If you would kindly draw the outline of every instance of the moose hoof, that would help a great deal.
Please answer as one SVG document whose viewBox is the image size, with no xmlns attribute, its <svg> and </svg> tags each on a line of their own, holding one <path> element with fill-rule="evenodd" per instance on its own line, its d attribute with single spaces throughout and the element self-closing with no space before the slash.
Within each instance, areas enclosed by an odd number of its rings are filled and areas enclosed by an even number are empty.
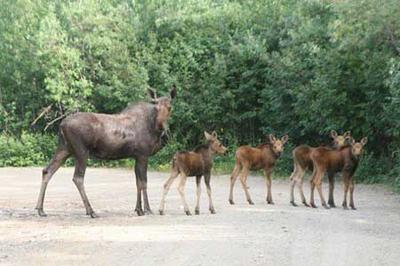
<svg viewBox="0 0 400 266">
<path fill-rule="evenodd" d="M 274 202 L 272 201 L 267 201 L 268 204 L 274 205 Z"/>
<path fill-rule="evenodd" d="M 354 206 L 350 206 L 352 210 L 356 210 L 358 209 Z"/>
<path fill-rule="evenodd" d="M 250 205 L 254 205 L 254 202 L 252 200 L 248 200 L 248 202 Z"/>
<path fill-rule="evenodd" d="M 39 216 L 41 217 L 45 217 L 48 215 L 42 210 L 44 209 L 37 209 L 38 213 Z"/>
<path fill-rule="evenodd" d="M 90 213 L 86 215 L 88 215 L 92 218 L 96 218 L 99 216 L 94 212 L 93 211 Z"/>
<path fill-rule="evenodd" d="M 188 216 L 191 216 L 192 215 L 190 211 L 188 210 L 186 212 L 185 210 L 185 214 Z"/>
<path fill-rule="evenodd" d="M 310 205 L 312 208 L 316 208 L 318 207 L 314 204 L 316 203 L 310 203 Z"/>
<path fill-rule="evenodd" d="M 144 216 L 144 211 L 140 209 L 136 209 L 135 212 L 136 212 L 138 216 Z"/>
<path fill-rule="evenodd" d="M 164 211 L 163 210 L 159 210 L 159 214 L 161 215 L 165 215 Z"/>
<path fill-rule="evenodd" d="M 307 202 L 303 201 L 305 202 L 301 202 L 307 207 L 311 207 L 310 206 Z"/>
<path fill-rule="evenodd" d="M 234 205 L 235 204 L 233 200 L 231 199 L 229 199 L 229 203 L 232 205 Z"/>
<path fill-rule="evenodd" d="M 195 215 L 200 215 L 200 212 L 197 208 L 195 211 Z"/>
<path fill-rule="evenodd" d="M 299 206 L 293 201 L 290 201 L 291 205 L 295 207 Z"/>
<path fill-rule="evenodd" d="M 215 209 L 210 209 L 210 213 L 212 214 L 216 214 L 216 213 Z"/>
<path fill-rule="evenodd" d="M 143 212 L 147 215 L 153 215 L 154 214 L 151 209 L 147 209 Z"/>
<path fill-rule="evenodd" d="M 331 208 L 336 208 L 336 205 L 333 203 L 328 203 Z"/>
<path fill-rule="evenodd" d="M 324 204 L 323 203 L 323 207 L 326 209 L 330 209 L 330 207 L 328 205 Z"/>
</svg>

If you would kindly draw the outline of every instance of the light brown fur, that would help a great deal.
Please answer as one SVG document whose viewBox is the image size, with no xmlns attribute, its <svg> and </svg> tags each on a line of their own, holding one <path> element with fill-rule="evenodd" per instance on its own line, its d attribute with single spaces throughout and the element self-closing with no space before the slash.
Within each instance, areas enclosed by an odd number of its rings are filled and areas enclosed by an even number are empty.
<svg viewBox="0 0 400 266">
<path fill-rule="evenodd" d="M 213 165 L 213 158 L 215 154 L 224 154 L 227 149 L 217 140 L 217 135 L 214 131 L 211 135 L 206 132 L 204 132 L 206 138 L 209 144 L 201 145 L 192 151 L 186 152 L 180 152 L 176 153 L 173 159 L 173 164 L 171 174 L 169 178 L 165 183 L 159 210 L 160 214 L 163 215 L 165 207 L 165 198 L 174 180 L 181 174 L 181 179 L 178 188 L 179 193 L 181 197 L 184 206 L 184 210 L 187 215 L 191 215 L 185 196 L 185 184 L 188 176 L 196 176 L 197 192 L 197 197 L 195 211 L 196 215 L 200 213 L 199 207 L 201 190 L 200 184 L 201 178 L 203 175 L 206 184 L 209 201 L 209 209 L 212 214 L 215 214 L 215 210 L 212 202 L 210 182 L 212 165 Z"/>
<path fill-rule="evenodd" d="M 251 198 L 248 190 L 247 179 L 250 170 L 258 170 L 263 169 L 266 177 L 267 196 L 266 199 L 269 204 L 273 204 L 271 189 L 271 174 L 277 160 L 284 149 L 284 144 L 288 141 L 288 136 L 286 135 L 281 139 L 277 139 L 271 134 L 269 137 L 270 143 L 266 144 L 262 144 L 254 148 L 249 146 L 242 146 L 237 149 L 236 154 L 236 163 L 231 176 L 231 180 L 229 200 L 230 204 L 234 204 L 233 197 L 233 191 L 234 185 L 241 170 L 240 178 L 247 200 L 250 204 L 254 204 Z"/>
<path fill-rule="evenodd" d="M 300 145 L 293 150 L 294 169 L 290 177 L 291 184 L 290 185 L 290 202 L 293 206 L 297 206 L 294 199 L 294 188 L 297 183 L 302 202 L 305 206 L 309 206 L 306 201 L 304 194 L 303 188 L 304 176 L 307 171 L 313 171 L 313 163 L 310 156 L 312 151 L 316 149 L 307 145 Z M 333 140 L 333 148 L 340 148 L 346 145 L 348 139 L 350 139 L 351 135 L 349 131 L 346 132 L 342 135 L 338 135 L 336 131 L 332 130 L 331 132 L 331 136 Z M 334 178 L 330 176 L 329 181 L 330 191 L 333 190 L 334 182 Z M 329 200 L 328 202 L 333 208 L 334 204 L 333 201 Z M 334 197 L 330 194 L 329 199 Z"/>
<path fill-rule="evenodd" d="M 314 168 L 311 180 L 311 188 L 310 205 L 315 208 L 316 206 L 314 200 L 314 190 L 316 186 L 320 196 L 322 206 L 329 208 L 326 203 L 322 191 L 322 179 L 325 173 L 327 173 L 329 177 L 333 177 L 336 173 L 341 172 L 343 173 L 344 187 L 344 193 L 343 208 L 347 209 L 347 193 L 350 188 L 350 206 L 352 209 L 356 209 L 354 203 L 353 195 L 354 187 L 354 182 L 353 177 L 358 165 L 358 163 L 364 147 L 367 142 L 367 138 L 365 137 L 360 142 L 356 142 L 352 137 L 350 145 L 334 150 L 323 147 L 320 147 L 313 150 L 310 155 L 313 162 L 313 166 Z M 332 202 L 333 204 L 333 188 L 330 187 L 330 193 Z"/>
</svg>

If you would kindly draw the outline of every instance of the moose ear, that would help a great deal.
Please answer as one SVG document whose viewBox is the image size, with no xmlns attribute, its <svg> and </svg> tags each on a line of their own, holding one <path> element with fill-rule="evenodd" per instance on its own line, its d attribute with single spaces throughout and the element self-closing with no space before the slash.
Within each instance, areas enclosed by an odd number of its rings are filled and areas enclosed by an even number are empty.
<svg viewBox="0 0 400 266">
<path fill-rule="evenodd" d="M 345 139 L 346 137 L 346 139 L 351 137 L 351 132 L 350 131 L 346 131 L 343 136 Z"/>
<path fill-rule="evenodd" d="M 170 95 L 171 99 L 174 99 L 176 97 L 177 93 L 176 87 L 174 84 L 173 87 L 171 91 L 170 90 Z"/>
<path fill-rule="evenodd" d="M 214 131 L 211 133 L 212 137 L 217 138 L 217 134 L 216 131 Z"/>
<path fill-rule="evenodd" d="M 355 139 L 352 137 L 350 137 L 349 140 L 350 145 L 354 145 L 355 143 Z"/>
<path fill-rule="evenodd" d="M 368 138 L 367 140 L 367 137 L 365 137 L 361 139 L 360 143 L 364 146 L 367 142 Z"/>
<path fill-rule="evenodd" d="M 336 131 L 335 130 L 331 130 L 331 132 L 330 133 L 332 138 L 336 138 L 338 135 Z"/>
<path fill-rule="evenodd" d="M 150 98 L 155 101 L 157 98 L 156 91 L 151 88 L 149 88 L 148 91 Z"/>
<path fill-rule="evenodd" d="M 208 132 L 204 131 L 205 138 L 208 140 L 211 140 L 212 138 L 212 134 L 211 136 Z"/>
<path fill-rule="evenodd" d="M 269 134 L 269 141 L 272 143 L 274 143 L 276 140 L 275 136 L 273 134 Z"/>
<path fill-rule="evenodd" d="M 282 143 L 284 144 L 288 141 L 289 137 L 287 134 L 281 138 Z"/>
</svg>

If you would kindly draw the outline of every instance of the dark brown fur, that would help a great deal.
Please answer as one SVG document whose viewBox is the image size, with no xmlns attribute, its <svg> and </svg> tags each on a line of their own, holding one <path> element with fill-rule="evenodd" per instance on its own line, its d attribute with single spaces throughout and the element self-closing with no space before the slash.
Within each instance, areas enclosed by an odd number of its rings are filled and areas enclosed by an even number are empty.
<svg viewBox="0 0 400 266">
<path fill-rule="evenodd" d="M 142 204 L 142 194 L 144 202 L 144 211 L 151 213 L 147 193 L 147 172 L 148 158 L 160 150 L 165 143 L 166 124 L 171 114 L 171 101 L 176 95 L 175 87 L 171 92 L 170 97 L 163 97 L 157 98 L 154 90 L 149 90 L 153 103 L 138 103 L 130 106 L 118 114 L 76 113 L 69 116 L 60 124 L 60 144 L 51 162 L 43 171 L 41 188 L 36 208 L 40 216 L 45 216 L 43 205 L 47 185 L 53 175 L 67 158 L 71 156 L 76 158 L 73 180 L 80 194 L 88 215 L 96 217 L 84 190 L 84 178 L 87 160 L 90 156 L 100 159 L 112 159 L 132 158 L 136 160 L 135 168 L 137 191 L 137 198 L 136 211 L 138 215 L 144 215 Z"/>
<path fill-rule="evenodd" d="M 181 175 L 181 180 L 178 189 L 181 196 L 185 212 L 187 215 L 191 215 L 185 196 L 185 185 L 187 177 L 192 176 L 196 176 L 197 192 L 197 201 L 195 209 L 196 214 L 200 214 L 199 205 L 201 189 L 200 185 L 201 177 L 204 176 L 204 180 L 206 185 L 209 198 L 209 209 L 212 214 L 215 214 L 215 210 L 212 202 L 210 182 L 211 175 L 211 171 L 213 164 L 213 159 L 215 154 L 224 154 L 227 149 L 218 141 L 216 133 L 214 131 L 211 135 L 205 132 L 205 136 L 208 141 L 208 143 L 197 147 L 192 151 L 179 152 L 174 155 L 171 175 L 164 185 L 164 189 L 160 206 L 159 211 L 162 216 L 164 213 L 166 196 L 173 182 L 178 175 Z"/>
<path fill-rule="evenodd" d="M 262 144 L 254 148 L 249 146 L 242 146 L 237 149 L 236 154 L 236 164 L 231 176 L 231 180 L 229 200 L 230 204 L 234 204 L 233 197 L 233 191 L 234 185 L 241 170 L 240 181 L 245 192 L 246 198 L 249 204 L 254 204 L 249 193 L 247 183 L 247 178 L 250 170 L 258 170 L 263 169 L 266 177 L 267 195 L 266 199 L 269 204 L 273 204 L 271 192 L 271 174 L 274 167 L 283 150 L 283 145 L 288 141 L 288 135 L 284 136 L 281 140 L 277 139 L 272 135 L 269 135 L 270 143 Z"/>
<path fill-rule="evenodd" d="M 329 178 L 333 179 L 334 175 L 339 172 L 343 172 L 344 188 L 344 200 L 342 206 L 347 210 L 347 193 L 350 188 L 350 206 L 352 209 L 356 209 L 354 203 L 353 195 L 354 187 L 354 183 L 353 176 L 357 168 L 360 157 L 363 151 L 363 147 L 367 142 L 367 138 L 363 138 L 360 142 L 356 143 L 352 138 L 350 144 L 335 150 L 323 147 L 320 147 L 313 150 L 310 155 L 313 162 L 314 171 L 311 180 L 311 190 L 310 205 L 315 208 L 316 206 L 314 200 L 314 190 L 316 185 L 321 199 L 321 203 L 325 208 L 329 208 L 326 203 L 322 191 L 322 179 L 325 173 L 327 173 Z M 330 186 L 329 197 L 329 203 L 334 205 L 333 192 L 333 186 Z"/>
</svg>

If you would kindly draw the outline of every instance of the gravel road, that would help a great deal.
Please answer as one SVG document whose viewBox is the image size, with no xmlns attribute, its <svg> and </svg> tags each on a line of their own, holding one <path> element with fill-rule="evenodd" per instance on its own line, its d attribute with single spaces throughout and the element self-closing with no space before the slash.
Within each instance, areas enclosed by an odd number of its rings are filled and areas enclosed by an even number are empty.
<svg viewBox="0 0 400 266">
<path fill-rule="evenodd" d="M 235 206 L 228 204 L 229 175 L 212 176 L 213 199 L 217 214 L 208 214 L 208 200 L 204 184 L 202 182 L 201 216 L 185 216 L 175 183 L 168 196 L 165 216 L 154 215 L 138 217 L 133 212 L 136 196 L 136 190 L 132 169 L 87 169 L 85 184 L 89 199 L 99 218 L 91 219 L 86 216 L 79 194 L 72 181 L 73 168 L 63 168 L 58 171 L 49 184 L 44 207 L 49 217 L 38 217 L 34 209 L 41 182 L 41 168 L 0 168 L 0 265 L 195 265 L 378 265 L 400 265 L 400 197 L 379 185 L 356 185 L 355 195 L 356 211 L 346 211 L 341 208 L 327 210 L 320 208 L 293 207 L 289 205 L 289 182 L 274 179 L 272 189 L 275 205 L 267 205 L 265 201 L 265 183 L 262 177 L 249 176 L 249 185 L 255 206 L 247 205 L 240 183 L 235 188 Z M 152 172 L 149 176 L 148 191 L 153 212 L 157 212 L 163 183 L 169 174 Z M 193 213 L 195 201 L 195 183 L 192 177 L 187 183 L 187 197 Z M 337 183 L 335 196 L 336 202 L 339 206 L 343 197 L 342 184 Z M 308 182 L 305 186 L 306 197 L 310 196 Z M 323 185 L 327 195 L 327 184 Z"/>
</svg>

